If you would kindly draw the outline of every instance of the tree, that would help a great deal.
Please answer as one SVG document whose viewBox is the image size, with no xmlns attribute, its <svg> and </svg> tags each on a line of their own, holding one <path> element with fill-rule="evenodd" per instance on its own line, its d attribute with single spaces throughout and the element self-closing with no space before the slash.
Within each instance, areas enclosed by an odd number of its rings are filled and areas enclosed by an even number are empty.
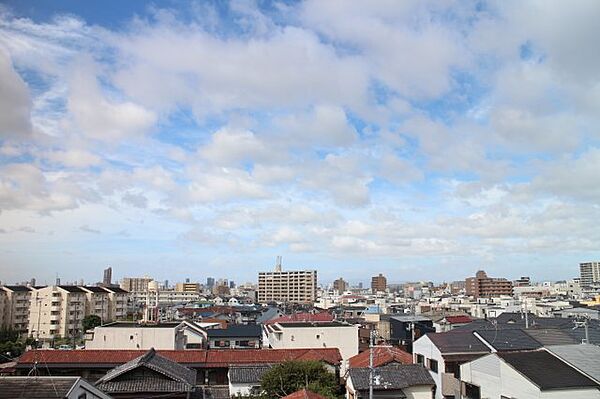
<svg viewBox="0 0 600 399">
<path fill-rule="evenodd" d="M 335 375 L 328 371 L 322 363 L 317 361 L 288 361 L 275 366 L 265 373 L 261 381 L 261 387 L 264 392 L 264 397 L 273 398 L 281 398 L 304 388 L 329 398 L 336 398 L 339 388 L 339 384 Z"/>
<path fill-rule="evenodd" d="M 82 322 L 83 330 L 86 331 L 95 328 L 96 326 L 100 326 L 102 322 L 100 317 L 96 315 L 89 315 L 83 318 Z"/>
</svg>

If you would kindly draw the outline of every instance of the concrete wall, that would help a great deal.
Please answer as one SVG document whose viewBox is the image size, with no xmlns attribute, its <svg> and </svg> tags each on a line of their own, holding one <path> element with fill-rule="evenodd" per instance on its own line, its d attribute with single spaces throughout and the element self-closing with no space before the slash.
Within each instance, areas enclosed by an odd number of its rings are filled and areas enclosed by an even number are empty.
<svg viewBox="0 0 600 399">
<path fill-rule="evenodd" d="M 94 335 L 92 340 L 86 341 L 85 349 L 148 349 L 152 348 L 166 350 L 175 350 L 184 349 L 185 345 L 185 337 L 180 329 L 176 327 L 163 328 L 157 327 L 112 327 L 96 327 L 94 330 Z"/>
<path fill-rule="evenodd" d="M 434 380 L 437 387 L 435 397 L 437 399 L 442 399 L 442 374 L 445 370 L 445 365 L 444 360 L 440 351 L 427 336 L 422 336 L 413 343 L 413 362 L 417 363 L 417 354 L 424 356 L 424 364 L 427 368 L 428 360 L 432 359 L 438 361 L 438 372 L 428 371 Z"/>
</svg>

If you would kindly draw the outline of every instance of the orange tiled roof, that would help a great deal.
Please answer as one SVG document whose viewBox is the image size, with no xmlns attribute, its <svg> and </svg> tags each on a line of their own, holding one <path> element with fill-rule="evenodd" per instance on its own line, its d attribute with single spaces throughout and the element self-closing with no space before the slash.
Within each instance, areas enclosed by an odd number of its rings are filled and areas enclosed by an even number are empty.
<svg viewBox="0 0 600 399">
<path fill-rule="evenodd" d="M 373 354 L 373 361 L 374 367 L 382 366 L 394 362 L 404 364 L 411 364 L 414 362 L 411 354 L 402 350 L 399 348 L 391 346 L 375 346 Z M 361 368 L 369 366 L 369 349 L 354 356 L 349 359 L 349 368 Z"/>
<path fill-rule="evenodd" d="M 282 398 L 283 399 L 326 399 L 324 396 L 320 395 L 308 390 L 304 389 L 301 390 L 293 393 Z"/>
</svg>

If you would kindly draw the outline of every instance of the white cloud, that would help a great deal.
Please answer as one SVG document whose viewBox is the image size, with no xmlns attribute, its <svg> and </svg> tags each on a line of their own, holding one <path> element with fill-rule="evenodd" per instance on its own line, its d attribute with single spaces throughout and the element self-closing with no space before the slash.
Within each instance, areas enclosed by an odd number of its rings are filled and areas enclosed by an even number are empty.
<svg viewBox="0 0 600 399">
<path fill-rule="evenodd" d="M 17 137 L 25 135 L 31 132 L 31 121 L 30 117 L 31 107 L 31 102 L 28 89 L 26 84 L 20 76 L 14 69 L 12 65 L 10 56 L 0 46 L 0 137 Z"/>
</svg>

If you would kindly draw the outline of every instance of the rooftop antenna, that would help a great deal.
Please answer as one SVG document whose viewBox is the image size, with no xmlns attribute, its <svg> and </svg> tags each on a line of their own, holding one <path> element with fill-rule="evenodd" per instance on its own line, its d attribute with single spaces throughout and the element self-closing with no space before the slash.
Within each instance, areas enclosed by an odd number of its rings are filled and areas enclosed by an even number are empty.
<svg viewBox="0 0 600 399">
<path fill-rule="evenodd" d="M 275 273 L 276 272 L 281 272 L 282 270 L 282 255 L 281 257 L 280 255 L 276 257 Z"/>
</svg>

